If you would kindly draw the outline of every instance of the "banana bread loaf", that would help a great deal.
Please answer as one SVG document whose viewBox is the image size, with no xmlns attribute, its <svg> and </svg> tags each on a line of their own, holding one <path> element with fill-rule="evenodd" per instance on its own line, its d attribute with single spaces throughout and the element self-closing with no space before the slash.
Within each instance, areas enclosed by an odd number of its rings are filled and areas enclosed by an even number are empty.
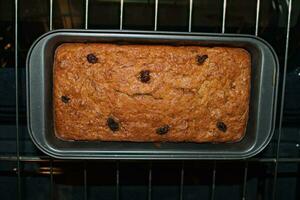
<svg viewBox="0 0 300 200">
<path fill-rule="evenodd" d="M 63 140 L 133 141 L 138 142 L 233 142 L 241 140 L 245 132 L 248 116 L 250 89 L 251 59 L 249 54 L 246 50 L 239 48 L 217 47 L 181 46 L 155 45 L 123 45 L 100 43 L 66 43 L 61 45 L 56 49 L 54 61 L 53 100 L 54 111 L 55 133 L 57 137 Z"/>
</svg>

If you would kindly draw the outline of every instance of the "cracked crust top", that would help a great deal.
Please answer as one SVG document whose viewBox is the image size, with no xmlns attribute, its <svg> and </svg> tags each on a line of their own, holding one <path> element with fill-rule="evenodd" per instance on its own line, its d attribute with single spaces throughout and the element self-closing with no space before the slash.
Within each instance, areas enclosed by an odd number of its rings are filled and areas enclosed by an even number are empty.
<svg viewBox="0 0 300 200">
<path fill-rule="evenodd" d="M 121 45 L 94 43 L 64 43 L 57 48 L 54 61 L 54 87 L 53 92 L 55 131 L 56 136 L 64 140 L 132 141 L 141 142 L 159 141 L 182 142 L 232 142 L 240 140 L 244 134 L 248 118 L 250 87 L 250 54 L 245 50 L 240 48 L 185 46 L 143 45 Z"/>
</svg>

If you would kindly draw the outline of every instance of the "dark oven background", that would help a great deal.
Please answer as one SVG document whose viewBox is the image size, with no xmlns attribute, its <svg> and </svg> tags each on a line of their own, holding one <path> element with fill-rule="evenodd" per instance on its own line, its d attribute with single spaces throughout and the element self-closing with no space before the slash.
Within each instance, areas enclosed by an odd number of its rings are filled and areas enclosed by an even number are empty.
<svg viewBox="0 0 300 200">
<path fill-rule="evenodd" d="M 1 199 L 159 199 L 237 199 L 300 199 L 299 163 L 300 159 L 300 89 L 300 0 L 251 0 L 247 1 L 235 0 L 14 0 L 0 0 L 0 189 Z M 243 33 L 257 35 L 268 41 L 277 52 L 280 62 L 280 80 L 278 98 L 276 130 L 271 142 L 263 152 L 253 158 L 239 161 L 84 161 L 51 159 L 39 151 L 30 140 L 27 129 L 26 114 L 25 60 L 29 47 L 36 38 L 47 31 L 59 28 L 109 29 L 196 32 L 229 33 Z"/>
</svg>

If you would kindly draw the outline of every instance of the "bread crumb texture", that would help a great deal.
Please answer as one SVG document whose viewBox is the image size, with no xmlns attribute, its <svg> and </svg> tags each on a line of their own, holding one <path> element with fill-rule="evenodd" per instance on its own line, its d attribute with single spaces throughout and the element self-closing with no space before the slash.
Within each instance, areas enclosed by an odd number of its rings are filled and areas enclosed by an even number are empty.
<svg viewBox="0 0 300 200">
<path fill-rule="evenodd" d="M 240 48 L 185 46 L 148 45 L 122 45 L 95 43 L 66 43 L 61 45 L 56 49 L 54 61 L 53 102 L 54 109 L 55 133 L 58 138 L 65 140 L 133 141 L 138 142 L 233 142 L 241 140 L 244 134 L 248 118 L 250 87 L 251 61 L 250 54 L 245 50 Z"/>
</svg>

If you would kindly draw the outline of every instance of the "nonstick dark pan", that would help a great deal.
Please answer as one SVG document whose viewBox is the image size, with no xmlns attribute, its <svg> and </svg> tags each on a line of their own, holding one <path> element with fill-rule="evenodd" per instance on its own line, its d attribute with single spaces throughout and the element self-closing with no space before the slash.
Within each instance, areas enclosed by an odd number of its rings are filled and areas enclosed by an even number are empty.
<svg viewBox="0 0 300 200">
<path fill-rule="evenodd" d="M 112 31 L 78 30 L 58 30 L 49 32 L 38 38 L 32 46 L 28 54 L 27 61 L 27 112 L 29 133 L 36 146 L 45 153 L 56 158 L 71 159 L 242 159 L 250 157 L 258 153 L 267 145 L 271 138 L 274 130 L 276 99 L 278 79 L 278 61 L 275 52 L 268 43 L 261 39 L 250 35 L 190 33 L 141 32 L 133 31 Z M 64 141 L 56 138 L 54 133 L 52 95 L 53 75 L 53 62 L 55 49 L 61 44 L 67 42 L 101 42 L 135 44 L 155 44 L 178 45 L 223 46 L 240 47 L 245 49 L 250 52 L 252 65 L 251 68 L 251 92 L 249 118 L 245 135 L 241 141 L 234 143 L 221 143 L 217 144 L 207 143 L 174 143 L 168 142 L 157 144 L 153 143 L 113 142 L 89 141 Z"/>
</svg>

